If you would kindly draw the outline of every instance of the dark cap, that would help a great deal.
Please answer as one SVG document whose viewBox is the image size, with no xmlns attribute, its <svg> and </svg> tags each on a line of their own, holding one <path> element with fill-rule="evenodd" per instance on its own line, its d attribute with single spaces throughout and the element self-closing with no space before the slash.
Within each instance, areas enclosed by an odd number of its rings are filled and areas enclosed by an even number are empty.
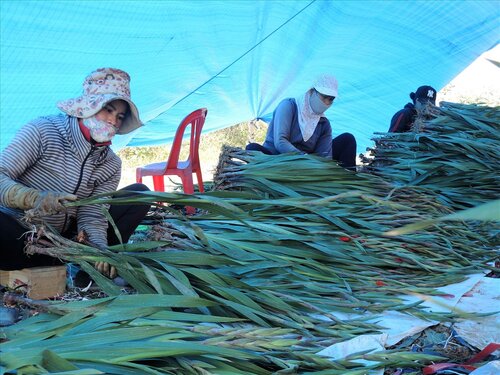
<svg viewBox="0 0 500 375">
<path fill-rule="evenodd" d="M 415 102 L 417 99 L 421 102 L 429 101 L 435 104 L 436 98 L 436 91 L 433 87 L 429 86 L 421 86 L 416 90 L 415 94 L 414 92 L 410 93 L 410 98 Z"/>
</svg>

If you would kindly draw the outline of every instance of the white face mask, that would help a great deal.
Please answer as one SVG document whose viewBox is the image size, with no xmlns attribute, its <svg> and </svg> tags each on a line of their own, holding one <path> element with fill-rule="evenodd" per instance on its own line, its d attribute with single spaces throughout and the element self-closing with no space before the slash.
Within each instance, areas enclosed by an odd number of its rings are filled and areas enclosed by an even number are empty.
<svg viewBox="0 0 500 375">
<path fill-rule="evenodd" d="M 114 126 L 106 122 L 99 120 L 94 116 L 82 120 L 84 125 L 90 130 L 90 135 L 96 142 L 101 143 L 110 141 L 114 136 L 118 130 Z"/>
<path fill-rule="evenodd" d="M 331 105 L 326 105 L 321 99 L 316 91 L 313 91 L 311 95 L 310 96 L 309 103 L 311 107 L 312 111 L 318 115 L 322 115 Z"/>
</svg>

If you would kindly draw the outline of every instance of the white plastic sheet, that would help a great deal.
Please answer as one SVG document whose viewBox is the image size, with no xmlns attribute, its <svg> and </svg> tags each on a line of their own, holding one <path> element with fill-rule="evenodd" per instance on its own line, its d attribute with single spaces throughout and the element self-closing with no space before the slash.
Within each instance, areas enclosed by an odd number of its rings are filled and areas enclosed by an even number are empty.
<svg viewBox="0 0 500 375">
<path fill-rule="evenodd" d="M 476 274 L 469 277 L 463 282 L 446 286 L 438 289 L 443 292 L 444 297 L 433 297 L 426 300 L 423 304 L 429 311 L 438 312 L 449 312 L 455 309 L 470 313 L 491 313 L 500 312 L 500 279 L 489 278 L 482 274 Z M 375 316 L 369 321 L 386 328 L 379 335 L 362 335 L 347 341 L 335 344 L 317 353 L 333 359 L 341 359 L 351 354 L 366 350 L 379 351 L 396 344 L 405 338 L 418 333 L 431 326 L 436 325 L 437 321 L 423 320 L 413 316 L 395 311 L 389 311 L 380 316 Z M 481 350 L 488 344 L 494 342 L 500 342 L 500 317 L 498 313 L 488 316 L 465 320 L 453 326 L 462 339 Z M 339 319 L 352 319 L 360 316 L 351 314 L 335 314 Z M 412 297 L 403 296 L 409 303 L 417 301 L 420 297 L 416 296 Z M 369 374 L 378 375 L 384 372 L 373 371 Z"/>
</svg>

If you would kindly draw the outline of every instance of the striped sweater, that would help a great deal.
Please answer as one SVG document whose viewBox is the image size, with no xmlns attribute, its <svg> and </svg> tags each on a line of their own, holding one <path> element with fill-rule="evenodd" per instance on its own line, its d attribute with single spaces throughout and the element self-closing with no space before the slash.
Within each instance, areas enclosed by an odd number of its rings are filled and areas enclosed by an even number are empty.
<svg viewBox="0 0 500 375">
<path fill-rule="evenodd" d="M 9 187 L 16 183 L 40 190 L 70 193 L 82 198 L 105 192 L 115 191 L 119 183 L 121 172 L 121 159 L 107 146 L 96 147 L 90 144 L 81 133 L 77 118 L 62 114 L 51 116 L 41 117 L 30 122 L 19 131 L 13 140 L 2 152 L 0 159 L 0 210 L 19 218 L 24 214 L 22 210 L 6 207 L 4 197 Z M 84 230 L 92 242 L 98 246 L 106 246 L 108 222 L 102 211 L 102 205 L 89 205 L 68 208 L 67 212 L 45 217 L 44 220 L 60 232 L 64 232 L 75 219 L 79 231 Z"/>
</svg>

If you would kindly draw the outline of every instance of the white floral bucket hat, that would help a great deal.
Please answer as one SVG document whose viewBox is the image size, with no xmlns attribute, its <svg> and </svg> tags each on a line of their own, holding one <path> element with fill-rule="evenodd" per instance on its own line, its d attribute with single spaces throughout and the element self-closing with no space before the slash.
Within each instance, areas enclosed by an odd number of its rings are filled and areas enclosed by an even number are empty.
<svg viewBox="0 0 500 375">
<path fill-rule="evenodd" d="M 130 95 L 130 76 L 125 72 L 121 70 L 112 68 L 100 68 L 93 72 L 85 78 L 83 85 L 83 94 L 76 98 L 58 102 L 57 107 L 68 115 L 80 118 L 87 118 L 92 116 L 99 112 L 105 105 L 111 101 L 119 99 L 126 101 L 129 105 L 129 111 L 121 126 L 116 134 L 126 134 L 142 126 L 137 107 L 132 101 Z"/>
</svg>

